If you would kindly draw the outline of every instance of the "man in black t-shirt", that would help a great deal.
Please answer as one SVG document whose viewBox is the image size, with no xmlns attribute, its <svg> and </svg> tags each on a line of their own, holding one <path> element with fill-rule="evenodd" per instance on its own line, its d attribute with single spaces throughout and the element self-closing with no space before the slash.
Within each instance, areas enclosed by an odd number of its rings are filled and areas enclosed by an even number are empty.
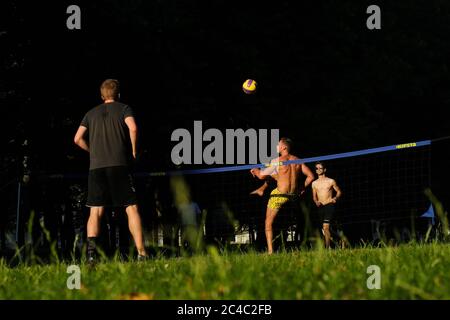
<svg viewBox="0 0 450 320">
<path fill-rule="evenodd" d="M 128 218 L 130 231 L 134 239 L 138 253 L 138 260 L 144 260 L 147 256 L 144 245 L 141 220 L 138 211 L 136 193 L 133 178 L 129 170 L 129 163 L 136 158 L 137 128 L 131 107 L 116 101 L 119 97 L 119 84 L 117 80 L 107 79 L 102 84 L 100 90 L 104 103 L 88 111 L 84 117 L 73 140 L 78 146 L 90 153 L 90 163 L 88 183 L 88 197 L 86 206 L 90 207 L 90 215 L 87 226 L 88 240 L 88 261 L 94 262 L 96 241 L 100 231 L 100 221 L 104 212 L 104 206 L 117 207 L 125 207 Z M 84 138 L 85 132 L 89 137 L 87 142 Z"/>
</svg>

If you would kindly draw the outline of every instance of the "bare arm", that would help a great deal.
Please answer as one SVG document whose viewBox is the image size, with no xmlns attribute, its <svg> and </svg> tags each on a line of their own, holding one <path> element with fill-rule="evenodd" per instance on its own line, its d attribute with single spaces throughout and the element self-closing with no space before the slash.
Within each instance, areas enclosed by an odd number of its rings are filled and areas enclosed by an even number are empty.
<svg viewBox="0 0 450 320">
<path fill-rule="evenodd" d="M 276 170 L 276 163 L 278 163 L 278 161 L 276 161 L 272 160 L 270 166 L 262 170 L 259 168 L 254 168 L 250 170 L 251 174 L 261 180 L 263 180 L 272 175 Z"/>
<path fill-rule="evenodd" d="M 333 180 L 332 186 L 333 188 L 336 192 L 336 196 L 332 199 L 334 203 L 340 198 L 342 194 L 341 190 L 338 186 L 336 182 L 336 181 Z"/>
<path fill-rule="evenodd" d="M 88 152 L 89 152 L 89 147 L 86 141 L 83 137 L 87 130 L 87 128 L 83 126 L 79 126 L 74 138 L 74 143 L 78 145 L 79 147 Z"/>
<path fill-rule="evenodd" d="M 306 165 L 302 163 L 302 173 L 306 176 L 305 183 L 304 185 L 305 189 L 311 184 L 314 179 L 314 175 L 307 165 Z"/>
<path fill-rule="evenodd" d="M 250 170 L 251 174 L 255 177 L 256 177 L 261 180 L 265 180 L 269 175 L 270 177 L 270 173 L 267 173 L 266 169 L 262 170 L 259 168 L 254 168 Z"/>
<path fill-rule="evenodd" d="M 136 158 L 137 150 L 137 132 L 138 132 L 136 123 L 134 117 L 130 116 L 125 118 L 125 122 L 127 126 L 129 129 L 130 141 L 131 139 L 133 158 L 137 159 Z"/>
<path fill-rule="evenodd" d="M 317 188 L 316 190 L 315 185 L 313 182 L 312 187 L 313 200 L 317 207 L 319 207 L 321 204 L 318 199 L 317 194 Z"/>
</svg>

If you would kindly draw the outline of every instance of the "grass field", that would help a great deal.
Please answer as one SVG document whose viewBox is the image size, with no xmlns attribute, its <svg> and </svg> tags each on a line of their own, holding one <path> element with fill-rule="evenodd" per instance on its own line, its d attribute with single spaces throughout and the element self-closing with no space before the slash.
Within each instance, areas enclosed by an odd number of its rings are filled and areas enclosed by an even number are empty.
<svg viewBox="0 0 450 320">
<path fill-rule="evenodd" d="M 0 260 L 0 299 L 450 299 L 450 245 L 441 243 L 414 244 L 392 247 L 327 250 L 303 250 L 278 253 L 271 256 L 257 252 L 239 253 L 220 253 L 211 248 L 207 254 L 180 258 L 159 258 L 144 262 L 122 262 L 113 260 L 97 264 L 93 269 L 85 264 L 80 264 L 81 288 L 72 290 L 67 289 L 67 279 L 71 274 L 67 273 L 68 263 L 56 263 L 44 265 L 20 265 L 13 268 L 8 266 L 5 261 Z M 368 279 L 372 274 L 366 269 L 371 265 L 379 265 L 381 278 L 381 288 L 369 290 L 367 286 Z"/>
</svg>

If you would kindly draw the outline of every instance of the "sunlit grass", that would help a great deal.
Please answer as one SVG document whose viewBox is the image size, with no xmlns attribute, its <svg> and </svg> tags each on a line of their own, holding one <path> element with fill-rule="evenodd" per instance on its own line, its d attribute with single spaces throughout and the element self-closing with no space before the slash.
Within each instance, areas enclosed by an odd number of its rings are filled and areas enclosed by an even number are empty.
<svg viewBox="0 0 450 320">
<path fill-rule="evenodd" d="M 219 252 L 214 248 L 210 248 L 206 254 L 180 258 L 160 258 L 141 263 L 112 260 L 101 262 L 93 268 L 81 262 L 81 290 L 68 290 L 66 283 L 68 277 L 67 268 L 69 263 L 57 262 L 46 265 L 35 264 L 12 267 L 0 260 L 0 299 L 7 299 L 450 299 L 450 274 L 447 269 L 450 264 L 450 246 L 446 244 L 433 243 L 429 244 L 402 245 L 397 247 L 368 248 L 333 250 L 302 250 L 278 253 L 271 256 L 255 252 L 241 253 Z M 368 290 L 367 285 L 367 267 L 376 264 L 381 270 L 381 289 Z"/>
</svg>

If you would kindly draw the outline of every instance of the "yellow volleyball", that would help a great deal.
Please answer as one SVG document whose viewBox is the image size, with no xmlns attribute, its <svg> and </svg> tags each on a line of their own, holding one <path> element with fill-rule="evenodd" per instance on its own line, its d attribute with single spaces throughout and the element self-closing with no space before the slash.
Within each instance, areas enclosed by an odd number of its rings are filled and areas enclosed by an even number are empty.
<svg viewBox="0 0 450 320">
<path fill-rule="evenodd" d="M 256 90 L 257 85 L 256 81 L 251 79 L 247 79 L 243 84 L 242 86 L 243 90 L 246 94 L 251 94 L 255 92 Z"/>
</svg>

